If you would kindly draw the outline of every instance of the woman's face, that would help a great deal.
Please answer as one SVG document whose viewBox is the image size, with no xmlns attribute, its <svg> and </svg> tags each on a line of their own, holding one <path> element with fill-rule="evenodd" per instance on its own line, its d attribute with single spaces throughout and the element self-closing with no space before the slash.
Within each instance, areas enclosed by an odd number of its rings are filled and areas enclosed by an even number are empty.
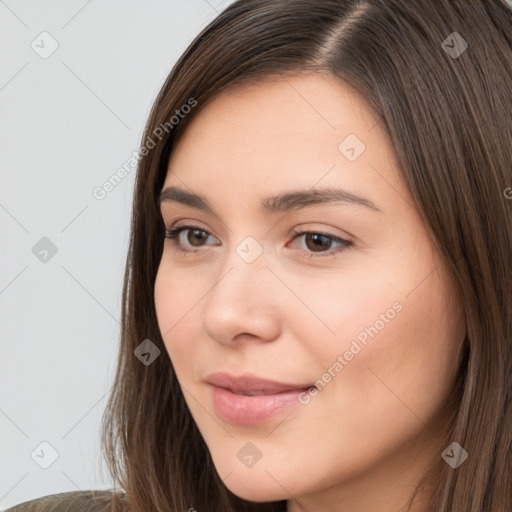
<svg viewBox="0 0 512 512">
<path fill-rule="evenodd" d="M 178 187 L 183 193 L 167 194 L 160 208 L 166 228 L 193 226 L 165 242 L 155 285 L 155 300 L 159 327 L 191 413 L 209 449 L 218 473 L 231 492 L 254 502 L 292 499 L 290 510 L 300 505 L 308 510 L 395 510 L 407 500 L 427 461 L 442 454 L 436 434 L 442 425 L 440 411 L 455 380 L 459 351 L 466 325 L 443 266 L 403 180 L 389 139 L 358 93 L 326 76 L 312 75 L 241 85 L 222 92 L 194 118 L 172 154 L 163 189 Z M 212 386 L 206 380 L 219 371 L 236 378 L 249 375 L 286 384 L 280 389 L 239 381 L 240 390 L 265 390 L 267 396 L 245 396 Z M 345 191 L 361 200 L 340 195 L 321 202 L 325 189 Z M 188 194 L 202 196 L 191 204 Z M 298 192 L 302 195 L 269 200 Z"/>
</svg>

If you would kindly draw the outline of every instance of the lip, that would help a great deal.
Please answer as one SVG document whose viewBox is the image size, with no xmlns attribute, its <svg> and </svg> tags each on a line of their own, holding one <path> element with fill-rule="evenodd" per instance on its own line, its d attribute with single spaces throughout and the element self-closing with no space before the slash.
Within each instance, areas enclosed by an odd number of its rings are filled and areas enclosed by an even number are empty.
<svg viewBox="0 0 512 512">
<path fill-rule="evenodd" d="M 239 377 L 235 377 L 229 374 L 221 372 L 208 376 L 206 380 L 210 386 L 212 396 L 213 406 L 218 415 L 228 422 L 240 425 L 255 425 L 263 423 L 278 415 L 287 409 L 299 403 L 299 395 L 309 390 L 315 384 L 301 384 L 287 383 L 261 378 L 251 374 L 245 374 Z M 256 395 L 246 395 L 239 393 L 260 392 Z"/>
<path fill-rule="evenodd" d="M 228 389 L 234 392 L 249 391 L 261 391 L 275 394 L 281 392 L 285 391 L 307 389 L 314 386 L 314 384 L 302 384 L 286 383 L 268 379 L 261 378 L 249 373 L 236 377 L 224 372 L 218 372 L 210 375 L 204 380 L 215 386 Z"/>
</svg>

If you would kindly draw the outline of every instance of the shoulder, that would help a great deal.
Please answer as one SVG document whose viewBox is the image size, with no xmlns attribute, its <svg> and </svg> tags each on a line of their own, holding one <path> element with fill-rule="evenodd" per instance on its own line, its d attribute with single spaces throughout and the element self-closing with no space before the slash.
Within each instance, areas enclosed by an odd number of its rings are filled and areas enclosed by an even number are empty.
<svg viewBox="0 0 512 512">
<path fill-rule="evenodd" d="M 106 490 L 87 490 L 85 491 L 77 491 L 48 495 L 24 502 L 10 508 L 5 512 L 105 512 L 110 511 L 113 496 L 125 496 Z"/>
</svg>

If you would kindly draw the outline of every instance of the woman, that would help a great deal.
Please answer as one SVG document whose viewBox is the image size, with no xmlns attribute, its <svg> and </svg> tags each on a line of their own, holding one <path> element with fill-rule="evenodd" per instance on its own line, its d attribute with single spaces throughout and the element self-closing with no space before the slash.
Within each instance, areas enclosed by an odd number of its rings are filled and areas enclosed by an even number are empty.
<svg viewBox="0 0 512 512">
<path fill-rule="evenodd" d="M 103 442 L 113 478 L 124 491 L 59 494 L 63 511 L 85 503 L 92 510 L 171 511 L 289 511 L 498 512 L 511 510 L 512 253 L 512 12 L 505 0 L 352 0 L 240 0 L 227 7 L 192 43 L 170 73 L 154 104 L 141 145 L 124 289 L 122 339 L 115 385 L 103 420 Z M 38 511 L 38 500 L 12 509 Z"/>
</svg>

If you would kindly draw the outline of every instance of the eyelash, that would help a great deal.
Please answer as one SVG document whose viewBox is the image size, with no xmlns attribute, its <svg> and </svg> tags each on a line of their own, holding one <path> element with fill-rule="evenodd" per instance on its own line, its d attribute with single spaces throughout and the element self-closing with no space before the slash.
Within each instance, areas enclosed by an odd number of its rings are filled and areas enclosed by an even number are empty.
<svg viewBox="0 0 512 512">
<path fill-rule="evenodd" d="M 354 244 L 354 243 L 328 233 L 313 231 L 297 231 L 293 231 L 294 236 L 292 240 L 306 234 L 318 234 L 326 237 L 330 239 L 334 242 L 341 244 L 336 250 L 327 251 L 323 253 L 316 253 L 304 250 L 300 250 L 301 256 L 308 259 L 314 257 L 333 257 L 344 251 Z M 170 239 L 181 254 L 190 253 L 197 253 L 202 249 L 185 249 L 179 242 L 179 235 L 182 231 L 191 230 L 198 230 L 211 235 L 211 233 L 197 226 L 189 225 L 181 225 L 177 224 L 166 231 L 165 238 Z"/>
</svg>

